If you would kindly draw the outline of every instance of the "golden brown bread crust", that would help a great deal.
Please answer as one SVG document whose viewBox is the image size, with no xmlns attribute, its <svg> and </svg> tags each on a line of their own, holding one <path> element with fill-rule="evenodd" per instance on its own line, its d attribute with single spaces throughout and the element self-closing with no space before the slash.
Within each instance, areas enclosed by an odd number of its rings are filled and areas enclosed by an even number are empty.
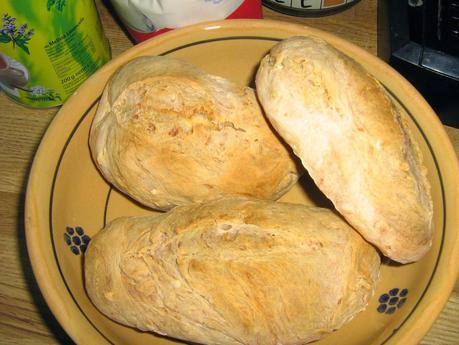
<svg viewBox="0 0 459 345">
<path fill-rule="evenodd" d="M 88 295 L 97 307 L 110 318 L 126 325 L 190 341 L 208 344 L 299 345 L 319 338 L 340 327 L 365 307 L 374 290 L 379 274 L 380 259 L 375 249 L 338 216 L 329 210 L 301 205 L 242 199 L 227 199 L 200 205 L 179 206 L 164 214 L 148 217 L 123 217 L 112 222 L 92 239 L 85 256 L 85 278 Z"/>
<path fill-rule="evenodd" d="M 240 195 L 265 199 L 278 199 L 297 181 L 298 173 L 290 152 L 269 126 L 254 95 L 254 91 L 247 87 L 241 87 L 225 79 L 210 75 L 190 63 L 166 57 L 141 57 L 130 62 L 119 70 L 106 86 L 91 128 L 90 145 L 94 160 L 104 176 L 119 189 L 145 205 L 165 211 L 176 205 L 207 201 L 222 197 Z"/>
<path fill-rule="evenodd" d="M 432 203 L 429 184 L 426 177 L 426 169 L 418 146 L 405 123 L 405 119 L 390 99 L 384 88 L 357 63 L 322 40 L 308 37 L 294 37 L 277 44 L 262 61 L 256 77 L 257 93 L 268 118 L 279 133 L 293 149 L 318 186 L 333 203 L 338 211 L 369 241 L 374 244 L 388 257 L 403 263 L 419 260 L 430 248 L 432 240 Z"/>
</svg>

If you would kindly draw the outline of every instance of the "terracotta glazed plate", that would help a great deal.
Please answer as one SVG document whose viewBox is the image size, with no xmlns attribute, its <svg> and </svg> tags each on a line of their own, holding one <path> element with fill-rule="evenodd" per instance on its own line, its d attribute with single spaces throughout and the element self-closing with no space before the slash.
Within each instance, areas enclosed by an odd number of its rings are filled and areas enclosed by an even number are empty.
<svg viewBox="0 0 459 345">
<path fill-rule="evenodd" d="M 26 204 L 27 245 L 35 274 L 46 301 L 61 324 L 75 341 L 82 344 L 174 344 L 175 340 L 137 331 L 113 322 L 97 311 L 85 293 L 82 270 L 83 253 L 90 238 L 100 230 L 107 221 L 122 215 L 136 215 L 152 213 L 122 195 L 105 182 L 92 162 L 88 146 L 88 132 L 104 85 L 116 69 L 134 57 L 146 55 L 162 55 L 183 59 L 198 65 L 208 72 L 225 77 L 239 83 L 253 85 L 254 74 L 260 60 L 275 43 L 284 38 L 295 35 L 313 35 L 321 37 L 359 62 L 384 85 L 408 117 L 411 128 L 419 142 L 426 161 L 434 202 L 435 234 L 434 245 L 426 257 L 416 264 L 400 265 L 385 263 L 382 267 L 382 280 L 375 295 L 364 312 L 343 328 L 317 343 L 348 345 L 416 344 L 428 330 L 446 302 L 456 278 L 459 263 L 458 188 L 459 177 L 457 159 L 443 127 L 431 109 L 415 89 L 385 63 L 354 45 L 329 34 L 307 27 L 265 20 L 234 20 L 208 23 L 177 30 L 138 45 L 110 62 L 83 84 L 61 109 L 47 131 L 36 155 L 29 181 Z M 282 200 L 310 204 L 328 205 L 307 178 L 303 178 Z"/>
</svg>

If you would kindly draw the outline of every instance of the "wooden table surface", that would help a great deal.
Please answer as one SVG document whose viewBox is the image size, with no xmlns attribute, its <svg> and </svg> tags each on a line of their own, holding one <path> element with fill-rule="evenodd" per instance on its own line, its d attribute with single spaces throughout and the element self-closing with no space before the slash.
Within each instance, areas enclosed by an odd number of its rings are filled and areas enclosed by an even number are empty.
<svg viewBox="0 0 459 345">
<path fill-rule="evenodd" d="M 27 178 L 34 153 L 46 128 L 58 109 L 39 110 L 22 107 L 8 100 L 4 94 L 0 92 L 0 245 L 0 344 L 72 344 L 71 340 L 52 315 L 41 295 L 30 266 L 25 243 L 24 217 L 24 198 Z M 374 54 L 378 52 L 377 7 L 376 0 L 362 0 L 359 4 L 339 14 L 320 18 L 302 18 L 286 16 L 264 8 L 264 17 L 267 18 L 300 23 L 325 30 L 347 39 Z M 459 344 L 459 284 L 457 283 L 443 311 L 421 344 L 433 344 L 450 345 Z M 133 45 L 104 5 L 97 3 L 106 34 L 111 44 L 113 57 L 115 57 Z M 446 127 L 457 152 L 459 152 L 459 130 Z"/>
</svg>

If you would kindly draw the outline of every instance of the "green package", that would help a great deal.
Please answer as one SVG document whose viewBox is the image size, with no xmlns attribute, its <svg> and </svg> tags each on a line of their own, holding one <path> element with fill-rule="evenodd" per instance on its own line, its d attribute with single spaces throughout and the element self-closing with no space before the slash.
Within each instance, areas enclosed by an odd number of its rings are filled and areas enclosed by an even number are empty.
<svg viewBox="0 0 459 345">
<path fill-rule="evenodd" d="M 61 105 L 87 78 L 110 59 L 110 51 L 107 39 L 105 38 L 98 14 L 93 0 L 2 0 L 0 7 L 0 87 L 7 96 L 20 103 L 28 106 L 41 108 Z"/>
</svg>

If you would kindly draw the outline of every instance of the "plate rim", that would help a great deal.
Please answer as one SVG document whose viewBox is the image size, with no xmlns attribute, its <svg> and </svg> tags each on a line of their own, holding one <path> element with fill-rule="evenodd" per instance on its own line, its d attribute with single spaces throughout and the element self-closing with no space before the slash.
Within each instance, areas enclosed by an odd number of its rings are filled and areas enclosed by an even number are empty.
<svg viewBox="0 0 459 345">
<path fill-rule="evenodd" d="M 433 126 L 436 126 L 437 140 L 441 142 L 448 157 L 452 154 L 457 158 L 452 145 L 441 123 L 427 103 L 411 85 L 397 72 L 373 55 L 352 43 L 327 32 L 301 25 L 271 20 L 259 20 L 241 19 L 206 22 L 178 29 L 161 35 L 130 48 L 117 57 L 111 60 L 93 75 L 70 97 L 51 122 L 43 137 L 33 160 L 26 191 L 25 214 L 26 242 L 32 268 L 40 289 L 49 307 L 58 321 L 75 342 L 86 340 L 86 332 L 84 338 L 71 326 L 76 323 L 63 314 L 63 306 L 59 304 L 60 299 L 50 293 L 52 291 L 57 291 L 56 282 L 48 279 L 48 270 L 40 266 L 40 262 L 46 254 L 37 244 L 41 240 L 39 236 L 40 223 L 37 218 L 37 206 L 33 196 L 37 194 L 36 191 L 43 189 L 40 177 L 46 169 L 46 155 L 45 148 L 53 142 L 52 135 L 58 130 L 58 125 L 64 121 L 64 115 L 74 102 L 78 102 L 78 92 L 105 70 L 118 66 L 120 60 L 125 60 L 141 55 L 144 50 L 153 45 L 160 45 L 166 40 L 171 40 L 197 30 L 233 30 L 243 28 L 267 29 L 272 31 L 272 27 L 279 28 L 286 32 L 294 32 L 298 35 L 315 33 L 329 41 L 345 47 L 349 50 L 354 51 L 363 56 L 372 63 L 385 68 L 391 73 L 395 73 L 401 83 L 401 87 L 421 100 L 419 107 L 423 108 Z M 437 278 L 436 283 L 448 292 L 435 300 L 434 310 L 429 311 L 428 315 L 416 319 L 418 327 L 400 327 L 395 338 L 381 344 L 388 344 L 398 341 L 405 344 L 416 344 L 428 331 L 446 303 L 453 288 L 459 269 L 459 260 L 450 260 L 449 277 L 443 274 L 442 285 Z M 451 163 L 449 175 L 459 181 L 459 165 L 457 159 Z M 459 183 L 453 184 L 456 198 L 451 201 L 457 209 L 459 195 Z M 459 234 L 457 234 L 451 252 L 459 253 Z M 453 224 L 459 224 L 459 214 L 450 214 Z M 241 36 L 247 37 L 248 35 L 241 32 Z M 431 288 L 426 289 L 426 294 Z"/>
</svg>

